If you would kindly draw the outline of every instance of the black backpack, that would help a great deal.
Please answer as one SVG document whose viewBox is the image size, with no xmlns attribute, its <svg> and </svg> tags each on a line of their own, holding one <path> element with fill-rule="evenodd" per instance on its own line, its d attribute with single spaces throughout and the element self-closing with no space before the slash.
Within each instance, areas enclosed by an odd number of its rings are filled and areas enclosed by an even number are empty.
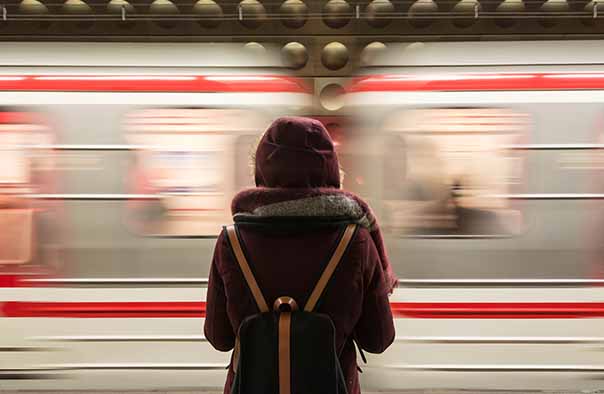
<svg viewBox="0 0 604 394">
<path fill-rule="evenodd" d="M 283 296 L 276 299 L 271 311 L 254 277 L 243 251 L 236 226 L 230 226 L 226 228 L 230 245 L 260 312 L 243 320 L 239 328 L 233 358 L 235 376 L 230 394 L 348 394 L 336 349 L 334 324 L 327 315 L 313 312 L 331 277 L 346 251 L 357 229 L 357 224 L 348 224 L 342 233 L 336 248 L 302 310 L 298 310 L 297 304 L 291 297 Z"/>
</svg>

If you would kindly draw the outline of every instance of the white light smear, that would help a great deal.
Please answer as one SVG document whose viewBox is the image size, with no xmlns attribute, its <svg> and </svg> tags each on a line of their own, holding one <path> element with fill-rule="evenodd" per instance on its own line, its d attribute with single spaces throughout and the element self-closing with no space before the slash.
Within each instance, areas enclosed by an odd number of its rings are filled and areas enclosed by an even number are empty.
<svg viewBox="0 0 604 394">
<path fill-rule="evenodd" d="M 126 123 L 133 124 L 176 124 L 174 123 L 183 124 L 213 124 L 220 123 L 215 120 L 204 118 L 202 114 L 197 117 L 192 117 L 182 116 L 178 113 L 174 113 L 171 117 L 165 116 L 153 116 L 152 114 L 146 117 L 137 117 L 131 116 Z"/>
<path fill-rule="evenodd" d="M 310 95 L 305 93 L 197 93 L 178 92 L 168 93 L 152 93 L 146 92 L 117 95 L 113 92 L 32 92 L 8 92 L 0 91 L 0 103 L 8 103 L 12 105 L 54 105 L 58 103 L 62 104 L 95 105 L 105 104 L 118 105 L 164 105 L 168 102 L 172 105 L 201 106 L 222 106 L 226 108 L 265 108 L 269 106 L 277 107 L 295 106 L 299 108 L 306 108 L 311 106 Z"/>
<path fill-rule="evenodd" d="M 128 127 L 129 131 L 136 132 L 191 132 L 195 133 L 210 132 L 215 132 L 233 130 L 235 129 L 235 126 L 225 125 L 221 125 L 217 124 L 212 127 L 208 127 L 203 124 L 177 125 L 171 125 L 152 124 L 148 125 L 135 125 Z"/>
<path fill-rule="evenodd" d="M 118 287 L 98 288 L 72 288 L 50 287 L 39 288 L 33 287 L 7 288 L 0 288 L 0 302 L 12 301 L 39 302 L 43 301 L 50 302 L 200 302 L 206 300 L 207 289 L 197 286 L 195 287 L 162 287 L 154 288 L 152 293 L 144 288 L 122 288 Z"/>
<path fill-rule="evenodd" d="M 597 78 L 604 78 L 604 73 L 574 73 L 572 74 L 555 74 L 545 75 L 542 77 L 547 78 L 553 79 L 584 78 L 588 79 Z"/>
<path fill-rule="evenodd" d="M 49 130 L 48 126 L 43 125 L 29 124 L 0 124 L 0 131 L 4 132 L 5 131 L 11 132 L 12 131 L 26 132 L 37 131 L 45 131 Z"/>
<path fill-rule="evenodd" d="M 92 81 L 165 81 L 192 81 L 198 78 L 194 76 L 38 76 L 33 78 L 36 80 L 59 80 Z"/>
<path fill-rule="evenodd" d="M 604 90 L 570 90 L 560 91 L 552 90 L 524 91 L 487 91 L 469 92 L 465 91 L 443 92 L 421 92 L 395 91 L 386 93 L 373 91 L 360 93 L 352 93 L 347 96 L 347 106 L 350 108 L 359 106 L 364 109 L 367 105 L 378 106 L 425 105 L 429 106 L 448 105 L 509 105 L 509 103 L 561 103 L 565 104 L 574 103 L 604 103 Z"/>
<path fill-rule="evenodd" d="M 263 76 L 208 76 L 204 79 L 211 81 L 264 81 L 277 80 L 277 77 Z"/>
<path fill-rule="evenodd" d="M 27 78 L 24 76 L 0 76 L 0 81 L 19 81 L 24 80 Z"/>
<path fill-rule="evenodd" d="M 514 79 L 527 79 L 536 78 L 538 75 L 530 74 L 515 74 L 511 73 L 509 74 L 482 74 L 476 75 L 465 74 L 467 75 L 460 74 L 454 75 L 456 74 L 444 74 L 411 75 L 388 75 L 381 77 L 371 77 L 365 80 L 374 82 L 377 81 L 447 81 L 470 80 L 491 80 Z"/>
</svg>

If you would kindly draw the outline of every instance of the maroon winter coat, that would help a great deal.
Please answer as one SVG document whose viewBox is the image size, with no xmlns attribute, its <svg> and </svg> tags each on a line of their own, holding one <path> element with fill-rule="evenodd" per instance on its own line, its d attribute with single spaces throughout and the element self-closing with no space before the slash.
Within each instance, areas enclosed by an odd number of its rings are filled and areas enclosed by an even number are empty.
<svg viewBox="0 0 604 394">
<path fill-rule="evenodd" d="M 257 226 L 240 225 L 240 233 L 245 251 L 255 276 L 270 306 L 277 297 L 286 295 L 295 299 L 299 305 L 304 305 L 336 244 L 340 233 L 335 226 L 314 227 L 310 232 L 302 223 L 315 222 L 329 222 L 334 219 L 356 221 L 360 226 L 320 302 L 318 311 L 329 315 L 335 324 L 337 347 L 349 394 L 360 394 L 354 340 L 365 350 L 372 353 L 382 353 L 393 341 L 395 332 L 388 297 L 395 283 L 378 227 L 368 206 L 354 195 L 339 190 L 340 183 L 338 162 L 331 139 L 320 123 L 311 119 L 287 117 L 276 120 L 263 136 L 256 153 L 256 188 L 240 192 L 233 201 L 232 208 L 235 221 L 252 222 L 256 220 L 265 223 L 274 219 L 280 223 L 291 222 L 290 231 L 260 231 Z M 218 238 L 212 263 L 208 288 L 206 318 L 204 330 L 206 338 L 217 350 L 226 351 L 233 349 L 237 330 L 243 319 L 259 311 L 229 247 L 224 231 Z M 233 371 L 230 367 L 224 393 L 229 393 L 233 378 Z"/>
</svg>

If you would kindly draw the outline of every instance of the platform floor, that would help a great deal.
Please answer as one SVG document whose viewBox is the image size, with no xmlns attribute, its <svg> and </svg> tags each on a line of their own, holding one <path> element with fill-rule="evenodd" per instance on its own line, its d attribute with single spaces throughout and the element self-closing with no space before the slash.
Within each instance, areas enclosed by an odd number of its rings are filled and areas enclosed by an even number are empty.
<svg viewBox="0 0 604 394">
<path fill-rule="evenodd" d="M 414 390 L 392 391 L 368 392 L 363 392 L 363 394 L 604 394 L 604 389 L 600 390 L 568 391 L 529 391 L 517 390 L 513 391 L 485 390 L 447 390 L 439 389 L 437 390 Z M 6 391 L 0 389 L 0 394 L 61 394 L 65 393 L 70 394 L 222 394 L 222 391 L 206 391 L 202 390 L 196 391 L 83 391 L 79 390 L 69 391 Z"/>
</svg>

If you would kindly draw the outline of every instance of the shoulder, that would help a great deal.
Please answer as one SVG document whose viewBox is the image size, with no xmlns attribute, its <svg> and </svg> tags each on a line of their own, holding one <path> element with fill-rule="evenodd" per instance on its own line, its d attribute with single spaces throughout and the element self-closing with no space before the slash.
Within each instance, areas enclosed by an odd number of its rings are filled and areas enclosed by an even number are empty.
<svg viewBox="0 0 604 394">
<path fill-rule="evenodd" d="M 370 230 L 365 227 L 359 226 L 349 248 L 349 257 L 358 259 L 362 269 L 372 271 L 373 267 L 380 264 L 380 260 L 378 251 Z"/>
<path fill-rule="evenodd" d="M 215 250 L 218 251 L 224 250 L 225 248 L 228 249 L 229 247 L 228 237 L 226 227 L 223 227 L 216 240 L 215 245 Z"/>
<path fill-rule="evenodd" d="M 354 236 L 353 242 L 356 243 L 361 243 L 372 242 L 371 234 L 370 233 L 369 229 L 363 226 L 359 225 L 356 231 L 355 238 Z"/>
<path fill-rule="evenodd" d="M 369 230 L 365 227 L 359 226 L 356 231 L 355 235 L 352 239 L 348 248 L 348 258 L 356 258 L 362 261 L 366 261 L 371 253 L 372 247 L 375 249 Z"/>
<path fill-rule="evenodd" d="M 214 248 L 214 252 L 213 263 L 220 274 L 224 274 L 230 264 L 232 257 L 231 247 L 229 242 L 227 232 L 225 227 L 219 234 L 216 240 Z"/>
</svg>

